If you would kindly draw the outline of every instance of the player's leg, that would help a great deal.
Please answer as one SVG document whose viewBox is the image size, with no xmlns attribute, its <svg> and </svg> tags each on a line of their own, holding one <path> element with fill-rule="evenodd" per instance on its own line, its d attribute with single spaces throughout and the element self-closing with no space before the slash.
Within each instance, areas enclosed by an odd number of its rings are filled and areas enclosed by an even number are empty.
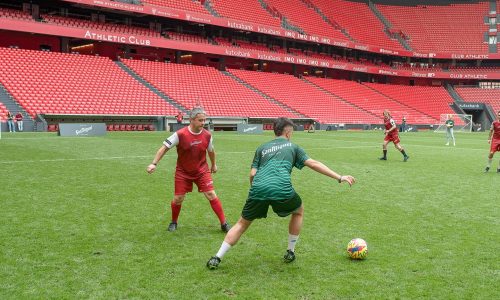
<svg viewBox="0 0 500 300">
<path fill-rule="evenodd" d="M 269 205 L 268 201 L 262 201 L 247 199 L 242 211 L 241 216 L 237 223 L 230 229 L 225 238 L 219 250 L 216 255 L 211 258 L 207 263 L 207 267 L 210 269 L 216 269 L 227 251 L 238 242 L 243 233 L 244 233 L 255 219 L 259 218 L 263 218 L 267 217 L 267 213 Z"/>
<path fill-rule="evenodd" d="M 168 231 L 174 231 L 177 229 L 177 225 L 178 219 L 182 206 L 182 202 L 183 202 L 185 198 L 185 194 L 181 194 L 183 195 L 174 195 L 173 199 L 171 202 L 171 222 L 168 227 Z"/>
<path fill-rule="evenodd" d="M 212 209 L 218 218 L 220 222 L 222 231 L 226 232 L 230 229 L 230 225 L 227 223 L 221 202 L 217 196 L 215 192 L 213 184 L 213 180 L 210 172 L 206 172 L 194 181 L 198 188 L 199 192 L 202 192 L 210 204 Z"/>
<path fill-rule="evenodd" d="M 299 235 L 302 227 L 303 221 L 303 217 L 304 209 L 302 205 L 293 213 L 292 213 L 289 225 L 288 247 L 287 251 L 284 256 L 284 261 L 288 263 L 295 260 L 295 246 L 298 241 Z"/>
<path fill-rule="evenodd" d="M 500 151 L 500 142 L 495 141 L 497 140 L 492 140 L 491 142 L 490 151 L 488 157 L 487 165 L 484 172 L 488 172 L 491 167 L 492 162 L 495 152 Z"/>
<path fill-rule="evenodd" d="M 400 144 L 398 139 L 397 143 L 395 140 L 394 144 L 396 149 L 401 152 L 404 158 L 404 162 L 406 162 L 409 158 L 409 157 L 406 153 L 403 147 Z"/>
<path fill-rule="evenodd" d="M 450 133 L 453 144 L 453 146 L 456 146 L 455 138 L 454 136 L 454 132 L 453 128 L 450 128 Z"/>
<path fill-rule="evenodd" d="M 383 146 L 382 144 L 383 152 L 383 156 L 378 159 L 382 160 L 387 160 L 387 145 L 389 142 L 390 141 L 386 139 L 388 138 L 384 139 Z"/>
<path fill-rule="evenodd" d="M 227 222 L 225 216 L 221 202 L 217 196 L 214 190 L 210 190 L 210 191 L 203 192 L 204 195 L 209 202 L 211 206 L 212 209 L 217 216 L 220 222 L 221 226 L 221 230 L 225 232 L 228 232 L 231 227 L 230 226 Z"/>
<path fill-rule="evenodd" d="M 177 228 L 177 223 L 178 219 L 182 206 L 186 194 L 192 191 L 192 186 L 193 180 L 187 177 L 183 174 L 179 172 L 175 172 L 175 176 L 174 197 L 171 203 L 172 220 L 168 228 L 169 231 L 175 231 Z"/>
<path fill-rule="evenodd" d="M 444 145 L 448 146 L 449 145 L 450 137 L 450 130 L 448 127 L 446 130 L 446 144 Z"/>
<path fill-rule="evenodd" d="M 303 221 L 303 214 L 304 210 L 302 205 L 302 201 L 299 195 L 295 194 L 293 197 L 287 200 L 273 201 L 270 202 L 274 212 L 281 217 L 285 217 L 291 215 L 289 224 L 288 245 L 287 250 L 283 258 L 285 262 L 289 263 L 295 260 L 295 246 L 298 240 L 300 232 L 302 227 Z"/>
</svg>

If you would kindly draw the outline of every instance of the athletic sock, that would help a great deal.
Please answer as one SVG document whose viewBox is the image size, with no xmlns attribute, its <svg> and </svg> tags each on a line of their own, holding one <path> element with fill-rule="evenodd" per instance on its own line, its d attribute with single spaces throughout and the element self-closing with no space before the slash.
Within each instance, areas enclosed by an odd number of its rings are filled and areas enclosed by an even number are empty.
<svg viewBox="0 0 500 300">
<path fill-rule="evenodd" d="M 293 253 L 295 250 L 295 246 L 298 240 L 299 235 L 295 235 L 289 234 L 288 241 L 288 250 L 291 250 Z"/>
<path fill-rule="evenodd" d="M 180 213 L 182 205 L 183 204 L 178 205 L 173 201 L 171 202 L 172 218 L 172 222 L 177 223 L 178 217 Z"/>
<path fill-rule="evenodd" d="M 407 156 L 405 152 L 405 150 L 401 150 L 401 152 L 405 158 Z"/>
<path fill-rule="evenodd" d="M 218 258 L 222 259 L 226 252 L 229 251 L 232 246 L 226 242 L 224 240 L 219 250 L 216 255 Z"/>
<path fill-rule="evenodd" d="M 487 167 L 490 168 L 491 167 L 492 159 L 488 159 Z"/>
<path fill-rule="evenodd" d="M 383 158 L 387 158 L 387 150 L 383 150 Z"/>
<path fill-rule="evenodd" d="M 226 221 L 222 205 L 218 197 L 210 201 L 209 202 L 213 210 L 217 216 L 221 224 L 224 224 Z"/>
</svg>

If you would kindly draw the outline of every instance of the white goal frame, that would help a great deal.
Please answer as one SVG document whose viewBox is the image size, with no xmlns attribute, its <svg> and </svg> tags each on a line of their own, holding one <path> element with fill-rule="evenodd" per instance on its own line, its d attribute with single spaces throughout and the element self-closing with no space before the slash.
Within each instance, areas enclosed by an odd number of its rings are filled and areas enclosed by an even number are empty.
<svg viewBox="0 0 500 300">
<path fill-rule="evenodd" d="M 473 123 L 472 119 L 472 115 L 468 114 L 441 114 L 440 117 L 440 121 L 437 127 L 434 131 L 434 132 L 439 133 L 445 133 L 447 128 L 445 124 L 446 121 L 451 117 L 455 122 L 454 128 L 454 132 L 472 132 Z"/>
</svg>

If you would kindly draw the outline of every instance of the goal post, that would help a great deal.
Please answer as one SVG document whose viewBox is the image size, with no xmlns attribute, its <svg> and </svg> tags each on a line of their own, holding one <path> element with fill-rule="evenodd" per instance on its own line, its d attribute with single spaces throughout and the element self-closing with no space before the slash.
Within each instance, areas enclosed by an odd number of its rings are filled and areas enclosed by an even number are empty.
<svg viewBox="0 0 500 300">
<path fill-rule="evenodd" d="M 472 115 L 466 114 L 441 114 L 440 117 L 440 121 L 437 127 L 434 131 L 439 133 L 439 132 L 443 133 L 446 132 L 447 127 L 446 125 L 446 121 L 450 119 L 454 121 L 454 132 L 471 132 L 473 124 L 472 119 Z"/>
</svg>

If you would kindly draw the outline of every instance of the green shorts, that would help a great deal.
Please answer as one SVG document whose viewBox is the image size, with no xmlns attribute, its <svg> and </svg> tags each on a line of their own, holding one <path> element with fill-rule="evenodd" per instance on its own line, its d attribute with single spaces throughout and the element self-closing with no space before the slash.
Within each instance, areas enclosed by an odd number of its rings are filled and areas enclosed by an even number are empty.
<svg viewBox="0 0 500 300">
<path fill-rule="evenodd" d="M 292 198 L 285 200 L 259 200 L 247 199 L 247 200 L 243 208 L 241 216 L 246 220 L 251 221 L 261 218 L 266 218 L 269 206 L 271 206 L 273 210 L 277 215 L 281 217 L 285 217 L 291 214 L 301 207 L 302 201 L 299 195 L 295 194 Z"/>
</svg>

